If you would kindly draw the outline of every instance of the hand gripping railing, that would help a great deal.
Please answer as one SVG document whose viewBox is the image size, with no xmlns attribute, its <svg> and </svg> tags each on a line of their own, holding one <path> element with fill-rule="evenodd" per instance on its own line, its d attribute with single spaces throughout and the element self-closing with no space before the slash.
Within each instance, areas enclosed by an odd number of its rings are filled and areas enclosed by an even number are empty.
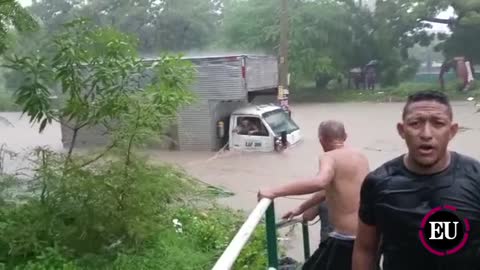
<svg viewBox="0 0 480 270">
<path fill-rule="evenodd" d="M 276 229 L 274 203 L 272 200 L 264 198 L 260 201 L 232 240 L 229 245 L 211 270 L 230 270 L 233 265 L 240 254 L 241 251 L 248 241 L 250 237 L 261 220 L 264 214 L 266 215 L 266 230 L 268 259 L 268 269 L 277 269 L 279 264 L 278 262 L 277 243 Z M 305 260 L 310 256 L 310 252 L 308 230 L 308 225 L 304 222 L 302 228 L 303 233 L 304 251 Z M 299 222 L 298 220 L 288 223 L 290 225 Z M 280 227 L 288 226 L 285 224 L 280 225 Z"/>
</svg>

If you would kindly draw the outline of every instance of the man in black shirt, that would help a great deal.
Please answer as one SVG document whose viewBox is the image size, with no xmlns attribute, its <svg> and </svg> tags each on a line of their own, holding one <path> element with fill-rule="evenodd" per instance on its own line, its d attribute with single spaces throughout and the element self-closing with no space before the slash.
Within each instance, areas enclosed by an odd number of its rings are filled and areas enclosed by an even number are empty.
<svg viewBox="0 0 480 270">
<path fill-rule="evenodd" d="M 475 270 L 480 269 L 480 163 L 472 158 L 448 150 L 448 145 L 457 133 L 458 125 L 453 122 L 453 113 L 448 99 L 443 93 L 434 91 L 423 91 L 410 96 L 404 108 L 402 122 L 397 125 L 399 134 L 405 141 L 408 148 L 408 153 L 387 162 L 367 176 L 362 186 L 357 239 L 355 243 L 352 270 L 372 270 L 376 268 L 380 238 L 382 238 L 383 270 Z M 450 221 L 454 223 L 444 223 Z"/>
</svg>

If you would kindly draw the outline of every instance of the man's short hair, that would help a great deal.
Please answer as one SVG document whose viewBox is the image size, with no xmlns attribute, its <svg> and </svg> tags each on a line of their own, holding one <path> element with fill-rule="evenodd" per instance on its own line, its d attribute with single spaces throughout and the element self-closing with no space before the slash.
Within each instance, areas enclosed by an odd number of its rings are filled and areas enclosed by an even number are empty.
<svg viewBox="0 0 480 270">
<path fill-rule="evenodd" d="M 335 120 L 328 120 L 320 123 L 318 130 L 318 135 L 327 140 L 345 140 L 346 138 L 346 134 L 345 129 L 343 123 L 340 122 Z"/>
<path fill-rule="evenodd" d="M 454 117 L 453 116 L 451 105 L 448 96 L 442 92 L 434 90 L 426 90 L 422 91 L 419 91 L 408 96 L 406 103 L 403 109 L 403 113 L 402 116 L 404 119 L 406 115 L 408 110 L 408 107 L 413 103 L 424 101 L 433 101 L 444 105 L 447 106 L 449 115 L 450 117 Z"/>
</svg>

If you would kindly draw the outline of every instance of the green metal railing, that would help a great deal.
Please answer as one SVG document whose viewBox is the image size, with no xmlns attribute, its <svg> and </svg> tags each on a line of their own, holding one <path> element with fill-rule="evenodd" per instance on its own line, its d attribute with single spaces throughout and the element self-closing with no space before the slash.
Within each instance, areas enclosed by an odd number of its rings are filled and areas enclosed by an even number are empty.
<svg viewBox="0 0 480 270">
<path fill-rule="evenodd" d="M 279 264 L 277 242 L 277 228 L 283 227 L 301 222 L 302 224 L 304 254 L 305 260 L 310 257 L 310 248 L 309 241 L 308 224 L 299 220 L 294 220 L 277 224 L 276 225 L 275 216 L 274 202 L 269 199 L 262 199 L 251 213 L 216 263 L 212 270 L 230 270 L 240 253 L 264 215 L 265 215 L 268 258 L 268 269 L 271 270 L 278 269 Z"/>
</svg>

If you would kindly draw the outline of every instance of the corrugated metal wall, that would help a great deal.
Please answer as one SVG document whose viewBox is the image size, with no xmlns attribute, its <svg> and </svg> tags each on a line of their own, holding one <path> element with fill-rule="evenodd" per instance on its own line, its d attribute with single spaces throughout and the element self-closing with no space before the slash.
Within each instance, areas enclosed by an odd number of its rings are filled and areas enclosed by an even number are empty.
<svg viewBox="0 0 480 270">
<path fill-rule="evenodd" d="M 212 103 L 214 104 L 221 100 L 242 100 L 246 101 L 247 92 L 245 90 L 244 83 L 242 78 L 241 59 L 236 60 L 221 58 L 213 58 L 209 59 L 193 59 L 191 60 L 195 66 L 197 72 L 192 90 L 197 96 L 195 103 L 179 112 L 178 127 L 178 135 L 180 150 L 210 151 L 218 149 L 216 137 L 214 116 L 215 110 L 210 107 Z"/>
<path fill-rule="evenodd" d="M 195 151 L 204 150 L 211 150 L 211 128 L 210 130 L 211 123 L 209 113 L 210 113 L 208 100 L 198 100 L 195 104 L 184 109 L 179 113 L 178 122 L 178 130 L 179 150 L 191 150 Z"/>
<path fill-rule="evenodd" d="M 247 87 L 248 91 L 256 91 L 264 89 L 277 88 L 278 86 L 278 65 L 276 57 L 266 56 L 248 56 L 246 60 L 246 75 Z"/>
<path fill-rule="evenodd" d="M 237 109 L 247 105 L 247 101 L 243 99 L 243 100 L 218 101 L 217 100 L 211 101 L 209 103 L 211 119 L 211 127 L 210 131 L 213 136 L 211 136 L 211 146 L 212 146 L 211 150 L 217 150 L 222 148 L 228 143 L 227 138 L 223 139 L 219 139 L 217 135 L 217 129 L 216 131 L 218 121 L 224 121 L 226 135 L 228 135 L 229 120 L 231 113 Z"/>
<path fill-rule="evenodd" d="M 236 60 L 214 59 L 213 59 L 191 60 L 195 66 L 197 72 L 192 90 L 200 97 L 205 100 L 222 100 L 241 99 L 246 98 L 246 93 L 242 78 L 241 61 L 240 59 Z"/>
</svg>

